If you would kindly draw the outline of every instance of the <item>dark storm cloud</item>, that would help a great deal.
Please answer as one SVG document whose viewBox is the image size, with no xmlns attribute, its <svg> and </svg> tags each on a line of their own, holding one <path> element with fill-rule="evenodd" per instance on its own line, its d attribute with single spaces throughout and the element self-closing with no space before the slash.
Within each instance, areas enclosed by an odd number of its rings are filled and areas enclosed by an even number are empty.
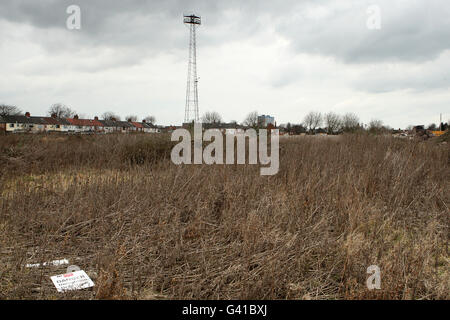
<svg viewBox="0 0 450 320">
<path fill-rule="evenodd" d="M 2 0 L 0 4 L 0 17 L 13 22 L 30 24 L 39 28 L 64 28 L 67 15 L 65 11 L 69 5 L 76 4 L 81 6 L 83 29 L 80 34 L 82 39 L 96 45 L 123 46 L 146 46 L 155 51 L 161 51 L 185 47 L 185 33 L 179 31 L 181 27 L 181 15 L 194 9 L 202 15 L 209 31 L 203 33 L 201 40 L 204 45 L 213 45 L 255 36 L 257 33 L 272 29 L 291 42 L 291 48 L 297 52 L 333 56 L 347 63 L 405 60 L 420 61 L 436 58 L 444 50 L 450 48 L 450 6 L 446 0 L 424 1 L 362 1 L 341 3 L 336 1 L 262 1 L 258 0 L 236 1 L 132 0 L 122 1 L 100 0 L 46 0 L 42 1 L 22 0 Z M 366 26 L 368 5 L 377 3 L 381 9 L 382 26 L 381 30 L 368 30 Z"/>
<path fill-rule="evenodd" d="M 203 45 L 218 44 L 231 40 L 235 40 L 256 33 L 257 27 L 256 14 L 248 13 L 249 4 L 244 5 L 236 1 L 195 1 L 173 0 L 146 1 L 142 0 L 113 1 L 109 0 L 64 0 L 60 1 L 54 0 L 39 1 L 23 0 L 3 0 L 0 4 L 0 18 L 11 22 L 29 24 L 37 28 L 58 29 L 65 30 L 67 16 L 66 9 L 69 5 L 75 4 L 81 7 L 82 21 L 82 29 L 79 33 L 79 40 L 84 41 L 84 45 L 132 46 L 145 47 L 153 51 L 164 51 L 179 48 L 186 48 L 186 32 L 179 32 L 185 28 L 182 24 L 182 13 L 192 13 L 193 9 L 204 17 L 204 23 L 208 26 L 209 32 L 205 32 L 201 40 Z M 255 7 L 265 8 L 255 1 Z M 60 49 L 64 49 L 63 45 Z"/>
</svg>

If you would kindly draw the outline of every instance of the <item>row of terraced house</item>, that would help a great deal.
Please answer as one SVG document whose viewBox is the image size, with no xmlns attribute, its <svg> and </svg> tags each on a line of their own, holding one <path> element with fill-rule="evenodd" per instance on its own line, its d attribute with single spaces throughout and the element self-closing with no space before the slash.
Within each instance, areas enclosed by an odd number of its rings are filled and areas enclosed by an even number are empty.
<svg viewBox="0 0 450 320">
<path fill-rule="evenodd" d="M 50 117 L 32 116 L 28 112 L 23 115 L 18 115 L 0 116 L 0 132 L 13 133 L 40 133 L 49 132 L 72 133 L 130 133 L 134 132 L 151 133 L 158 133 L 161 131 L 156 126 L 143 120 L 142 122 L 126 121 L 117 121 L 116 119 L 106 120 L 99 120 L 98 116 L 93 119 L 81 119 L 77 116 L 70 118 L 58 118 L 55 114 Z"/>
</svg>

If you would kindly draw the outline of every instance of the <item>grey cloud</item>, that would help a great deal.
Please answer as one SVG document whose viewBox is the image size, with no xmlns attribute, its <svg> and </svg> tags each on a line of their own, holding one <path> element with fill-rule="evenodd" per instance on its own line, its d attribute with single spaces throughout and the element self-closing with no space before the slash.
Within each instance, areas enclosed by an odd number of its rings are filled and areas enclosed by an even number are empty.
<svg viewBox="0 0 450 320">
<path fill-rule="evenodd" d="M 80 6 L 82 11 L 82 28 L 77 39 L 79 45 L 120 47 L 129 46 L 143 48 L 150 52 L 161 52 L 175 49 L 186 48 L 186 33 L 181 19 L 183 13 L 195 12 L 203 16 L 205 26 L 201 32 L 199 39 L 203 46 L 219 45 L 232 41 L 244 40 L 254 36 L 272 27 L 271 22 L 277 16 L 288 14 L 299 3 L 326 2 L 307 0 L 300 2 L 296 0 L 288 0 L 280 4 L 271 1 L 249 0 L 245 1 L 237 0 L 225 1 L 213 0 L 194 0 L 190 1 L 180 0 L 76 0 L 46 0 L 37 2 L 33 0 L 3 0 L 0 4 L 0 18 L 15 23 L 28 24 L 40 29 L 67 31 L 65 27 L 67 18 L 66 9 L 69 5 L 76 4 Z M 42 44 L 51 46 L 51 40 L 40 39 Z M 57 48 L 64 51 L 69 45 L 62 44 Z"/>
<path fill-rule="evenodd" d="M 23 0 L 3 0 L 0 4 L 0 18 L 12 22 L 29 24 L 38 28 L 65 30 L 67 16 L 66 8 L 74 3 L 80 6 L 82 15 L 82 29 L 79 33 L 81 40 L 88 41 L 88 44 L 104 44 L 114 46 L 125 46 L 144 45 L 153 46 L 155 50 L 165 50 L 176 47 L 184 47 L 186 43 L 185 33 L 178 31 L 183 28 L 182 21 L 182 13 L 191 13 L 193 8 L 202 15 L 209 28 L 213 30 L 228 30 L 230 35 L 209 33 L 201 40 L 207 43 L 212 42 L 216 39 L 230 39 L 234 37 L 239 38 L 245 30 L 255 31 L 253 19 L 243 23 L 248 17 L 240 14 L 242 6 L 236 2 L 216 1 L 151 0 L 147 1 L 139 0 L 115 1 L 99 0 L 95 1 L 89 0 L 64 0 L 60 1 L 54 0 L 39 1 Z M 230 31 L 229 26 L 233 26 Z M 226 14 L 230 14 L 227 18 Z"/>
<path fill-rule="evenodd" d="M 376 2 L 381 8 L 382 30 L 368 30 L 366 26 L 367 14 L 366 10 L 372 1 L 345 2 L 333 0 L 313 1 L 285 1 L 281 2 L 253 0 L 243 1 L 234 0 L 230 1 L 134 0 L 121 1 L 101 0 L 46 0 L 42 1 L 20 0 L 3 0 L 0 4 L 0 18 L 19 23 L 27 23 L 39 28 L 64 29 L 67 16 L 65 9 L 74 2 L 82 8 L 83 27 L 78 38 L 80 45 L 121 47 L 136 47 L 148 53 L 184 48 L 186 44 L 185 32 L 181 32 L 182 28 L 181 18 L 182 12 L 190 12 L 193 8 L 204 17 L 205 27 L 199 39 L 203 46 L 218 45 L 233 41 L 245 40 L 267 30 L 273 29 L 276 33 L 290 41 L 292 50 L 297 52 L 333 56 L 347 63 L 359 63 L 406 60 L 413 61 L 423 61 L 436 58 L 444 50 L 450 48 L 450 29 L 450 4 L 445 0 L 425 1 L 413 0 L 405 1 L 401 0 L 395 1 L 380 0 Z M 61 45 L 59 49 L 64 50 L 67 46 Z"/>
<path fill-rule="evenodd" d="M 435 59 L 445 50 L 450 48 L 450 5 L 446 0 L 426 1 L 389 1 L 381 0 L 374 2 L 380 6 L 382 23 L 380 30 L 369 30 L 366 25 L 368 16 L 366 11 L 371 1 L 354 2 L 350 5 L 330 7 L 327 15 L 321 18 L 309 17 L 302 12 L 296 17 L 279 23 L 277 30 L 291 41 L 293 49 L 299 52 L 309 53 L 333 56 L 347 63 L 361 63 L 387 61 L 423 61 Z"/>
<path fill-rule="evenodd" d="M 373 66 L 361 74 L 353 84 L 356 89 L 372 93 L 382 93 L 401 90 L 411 90 L 417 93 L 429 90 L 450 89 L 450 75 L 448 70 L 450 70 L 450 49 L 441 55 L 438 59 L 421 64 L 404 63 L 400 64 L 386 64 Z"/>
</svg>

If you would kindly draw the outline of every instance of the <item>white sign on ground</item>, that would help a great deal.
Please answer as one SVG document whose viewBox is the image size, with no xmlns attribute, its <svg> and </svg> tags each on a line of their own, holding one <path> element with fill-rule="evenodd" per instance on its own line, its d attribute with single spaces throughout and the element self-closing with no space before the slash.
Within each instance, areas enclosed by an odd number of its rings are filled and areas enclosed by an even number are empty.
<svg viewBox="0 0 450 320">
<path fill-rule="evenodd" d="M 89 277 L 83 270 L 82 270 L 69 273 L 50 277 L 55 286 L 58 292 L 63 292 L 67 291 L 84 289 L 95 286 L 93 282 Z"/>
</svg>

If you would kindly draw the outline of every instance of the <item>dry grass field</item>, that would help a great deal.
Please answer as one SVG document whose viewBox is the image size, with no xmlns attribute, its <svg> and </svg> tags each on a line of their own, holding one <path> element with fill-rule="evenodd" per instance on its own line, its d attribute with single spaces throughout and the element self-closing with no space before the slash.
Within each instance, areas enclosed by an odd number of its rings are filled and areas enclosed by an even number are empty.
<svg viewBox="0 0 450 320">
<path fill-rule="evenodd" d="M 363 135 L 349 135 L 333 139 L 302 138 L 281 140 L 280 171 L 276 176 L 259 176 L 259 166 L 246 165 L 176 166 L 170 162 L 171 143 L 168 136 L 123 135 L 95 136 L 17 136 L 0 136 L 0 299 L 417 299 L 449 299 L 449 232 L 450 178 L 448 145 Z M 96 284 L 94 288 L 62 294 L 57 293 L 49 277 L 65 272 L 67 266 L 25 267 L 27 263 L 38 263 L 64 258 L 87 272 Z M 366 268 L 377 264 L 381 270 L 381 290 L 368 291 Z"/>
</svg>

